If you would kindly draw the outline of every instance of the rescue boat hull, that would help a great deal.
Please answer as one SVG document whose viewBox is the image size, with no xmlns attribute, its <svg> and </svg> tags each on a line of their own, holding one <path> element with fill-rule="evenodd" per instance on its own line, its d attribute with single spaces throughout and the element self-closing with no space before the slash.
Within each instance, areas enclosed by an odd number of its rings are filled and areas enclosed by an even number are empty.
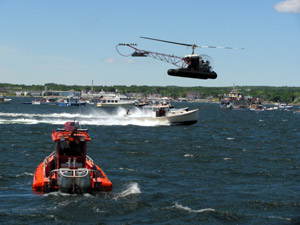
<svg viewBox="0 0 300 225">
<path fill-rule="evenodd" d="M 35 192 L 45 192 L 58 191 L 70 193 L 90 193 L 102 191 L 112 191 L 112 184 L 100 167 L 94 163 L 92 159 L 86 154 L 87 142 L 92 140 L 91 139 L 88 134 L 88 129 L 78 129 L 76 122 L 66 122 L 63 129 L 60 128 L 52 133 L 52 138 L 55 143 L 56 148 L 37 168 L 34 174 L 32 187 Z"/>
<path fill-rule="evenodd" d="M 54 158 L 50 156 L 45 159 L 37 168 L 35 171 L 32 185 L 33 191 L 46 193 L 49 192 L 58 191 L 66 193 L 90 193 L 103 191 L 107 192 L 112 190 L 112 184 L 111 182 L 100 168 L 96 165 L 91 164 L 91 161 L 87 160 L 86 165 L 90 164 L 89 168 L 81 168 L 73 169 L 65 168 L 55 169 L 50 171 L 48 176 L 44 173 L 47 173 L 47 167 L 52 168 L 54 163 Z"/>
</svg>

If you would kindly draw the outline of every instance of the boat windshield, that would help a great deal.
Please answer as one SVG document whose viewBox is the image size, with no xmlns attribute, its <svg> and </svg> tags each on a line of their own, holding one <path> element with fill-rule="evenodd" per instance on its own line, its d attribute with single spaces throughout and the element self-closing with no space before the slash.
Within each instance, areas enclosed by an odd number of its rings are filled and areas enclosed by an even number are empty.
<svg viewBox="0 0 300 225">
<path fill-rule="evenodd" d="M 86 142 L 76 141 L 72 141 L 66 140 L 68 141 L 61 141 L 60 144 L 60 155 L 67 156 L 83 156 L 84 154 L 84 143 Z"/>
</svg>

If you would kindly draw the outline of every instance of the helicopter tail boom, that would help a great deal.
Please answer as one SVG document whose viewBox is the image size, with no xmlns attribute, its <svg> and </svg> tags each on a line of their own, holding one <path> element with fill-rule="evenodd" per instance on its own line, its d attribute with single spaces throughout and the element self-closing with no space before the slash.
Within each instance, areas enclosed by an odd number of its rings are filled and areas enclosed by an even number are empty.
<svg viewBox="0 0 300 225">
<path fill-rule="evenodd" d="M 139 49 L 135 46 L 137 46 L 137 44 L 127 44 L 121 43 L 117 45 L 116 44 L 116 49 L 119 54 L 125 57 L 131 56 L 134 57 L 149 57 L 165 62 L 172 64 L 178 67 L 183 67 L 185 64 L 184 58 L 173 55 L 166 54 Z M 135 51 L 134 52 L 127 55 L 122 54 L 118 49 L 119 46 L 126 46 L 131 48 Z"/>
</svg>

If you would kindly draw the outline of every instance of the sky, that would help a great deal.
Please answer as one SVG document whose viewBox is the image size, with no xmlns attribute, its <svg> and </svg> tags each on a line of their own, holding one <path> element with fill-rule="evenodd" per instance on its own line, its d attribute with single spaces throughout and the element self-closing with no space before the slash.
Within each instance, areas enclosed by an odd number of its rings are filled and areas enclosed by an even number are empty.
<svg viewBox="0 0 300 225">
<path fill-rule="evenodd" d="M 300 86 L 300 0 L 192 0 L 188 1 L 170 0 L 154 0 L 150 1 L 136 0 L 113 0 L 109 1 L 95 0 L 54 0 L 50 1 L 30 0 L 0 0 L 0 83 L 27 84 L 37 84 L 54 83 L 70 85 L 92 85 L 92 80 L 94 85 L 130 85 L 166 86 L 170 85 L 183 86 L 205 86 L 212 87 L 237 85 L 242 86 L 249 85 L 262 86 Z M 225 46 L 246 48 L 242 50 L 211 49 L 197 48 L 194 53 L 209 55 L 213 60 L 214 70 L 218 75 L 216 80 L 205 80 L 168 76 L 166 71 L 175 66 L 151 58 L 121 57 L 115 48 L 118 43 L 137 43 L 140 49 L 176 55 L 182 57 L 191 53 L 191 49 L 184 46 L 176 45 L 141 39 L 140 36 L 198 45 Z M 129 49 L 121 48 L 126 54 Z"/>
</svg>

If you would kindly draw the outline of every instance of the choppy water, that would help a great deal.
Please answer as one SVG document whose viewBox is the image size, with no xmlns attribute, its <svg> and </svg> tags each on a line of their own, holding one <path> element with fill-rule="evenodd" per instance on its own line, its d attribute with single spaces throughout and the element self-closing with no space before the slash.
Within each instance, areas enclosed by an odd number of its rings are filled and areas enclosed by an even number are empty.
<svg viewBox="0 0 300 225">
<path fill-rule="evenodd" d="M 300 115 L 291 112 L 273 111 L 262 112 L 223 110 L 214 104 L 192 104 L 180 105 L 200 109 L 198 124 L 190 126 L 169 126 L 165 124 L 142 123 L 133 119 L 124 119 L 125 109 L 105 112 L 92 106 L 82 107 L 63 107 L 43 105 L 20 105 L 24 99 L 15 98 L 11 104 L 0 104 L 0 223 L 7 224 L 293 224 L 300 223 L 299 183 L 300 149 Z M 113 191 L 109 193 L 74 195 L 55 193 L 40 195 L 33 194 L 31 186 L 34 171 L 40 162 L 55 149 L 51 137 L 51 132 L 65 122 L 78 118 L 83 126 L 88 128 L 92 141 L 88 146 L 88 153 L 107 175 L 113 184 Z M 140 116 L 140 111 L 131 111 L 136 116 Z"/>
</svg>

